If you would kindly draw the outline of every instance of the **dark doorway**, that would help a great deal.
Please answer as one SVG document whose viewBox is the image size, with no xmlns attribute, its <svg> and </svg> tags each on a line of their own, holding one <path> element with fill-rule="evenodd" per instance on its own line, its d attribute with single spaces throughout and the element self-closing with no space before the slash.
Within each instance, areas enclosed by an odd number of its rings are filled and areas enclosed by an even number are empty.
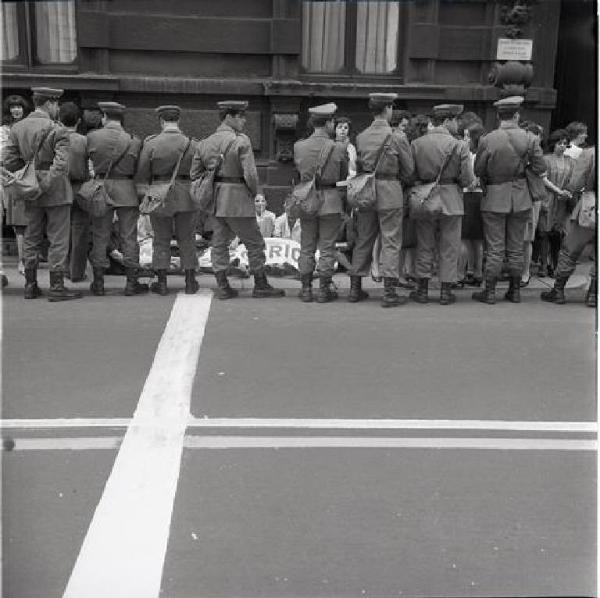
<svg viewBox="0 0 600 598">
<path fill-rule="evenodd" d="M 555 77 L 555 87 L 558 91 L 557 106 L 553 113 L 552 128 L 563 127 L 574 120 L 586 123 L 589 129 L 588 143 L 595 143 L 597 139 L 597 113 L 598 109 L 597 86 L 597 0 L 562 0 Z"/>
</svg>

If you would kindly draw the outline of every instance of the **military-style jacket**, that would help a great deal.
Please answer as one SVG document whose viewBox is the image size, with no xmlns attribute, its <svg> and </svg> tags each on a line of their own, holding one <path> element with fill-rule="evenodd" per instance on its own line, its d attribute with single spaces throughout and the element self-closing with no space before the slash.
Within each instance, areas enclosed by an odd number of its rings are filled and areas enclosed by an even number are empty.
<svg viewBox="0 0 600 598">
<path fill-rule="evenodd" d="M 51 120 L 48 114 L 40 110 L 35 110 L 22 120 L 15 123 L 10 130 L 8 142 L 3 152 L 3 166 L 8 170 L 13 172 L 23 167 L 27 161 L 31 159 L 37 145 L 48 129 L 52 129 L 44 141 L 38 153 L 35 165 L 39 183 L 43 193 L 34 203 L 40 207 L 48 207 L 71 204 L 73 199 L 72 189 L 68 177 L 68 154 L 69 146 L 68 131 L 61 125 Z"/>
<path fill-rule="evenodd" d="M 432 129 L 426 134 L 414 140 L 411 144 L 415 165 L 415 179 L 424 182 L 430 182 L 436 179 L 449 151 L 453 150 L 451 158 L 441 174 L 439 188 L 442 205 L 442 213 L 446 215 L 464 215 L 464 209 L 462 188 L 470 186 L 473 181 L 474 177 L 469 148 L 466 143 L 456 140 L 445 127 L 441 126 Z"/>
<path fill-rule="evenodd" d="M 343 191 L 335 187 L 335 183 L 346 179 L 348 172 L 348 155 L 345 144 L 334 142 L 326 133 L 318 131 L 306 139 L 294 143 L 294 161 L 300 177 L 300 181 L 308 181 L 314 177 L 317 167 L 317 162 L 322 148 L 330 141 L 335 144 L 322 172 L 319 182 L 321 187 L 318 191 L 324 200 L 318 215 L 343 213 Z"/>
<path fill-rule="evenodd" d="M 191 200 L 189 192 L 190 184 L 189 175 L 192 159 L 197 147 L 197 142 L 189 138 L 178 129 L 170 128 L 158 134 L 147 137 L 144 141 L 138 164 L 136 179 L 138 183 L 138 192 L 142 197 L 151 182 L 169 182 L 182 150 L 185 151 L 180 164 L 169 201 L 173 201 L 175 213 L 182 212 L 191 212 L 197 210 Z"/>
<path fill-rule="evenodd" d="M 596 178 L 596 153 L 595 148 L 584 149 L 576 161 L 570 181 L 567 184 L 567 188 L 575 194 L 579 194 L 582 190 L 589 191 L 595 191 L 597 199 Z M 571 220 L 578 220 L 581 207 L 581 197 L 580 197 L 570 217 Z"/>
<path fill-rule="evenodd" d="M 251 142 L 248 136 L 237 132 L 227 125 L 221 124 L 214 134 L 199 142 L 193 158 L 190 173 L 191 180 L 198 179 L 201 173 L 214 165 L 220 153 L 224 151 L 229 143 L 234 139 L 216 176 L 232 179 L 231 181 L 216 182 L 215 186 L 216 208 L 215 217 L 250 217 L 255 218 L 254 198 L 257 192 L 258 178 Z"/>
<path fill-rule="evenodd" d="M 72 131 L 68 131 L 69 141 L 68 163 L 69 167 L 69 177 L 73 189 L 73 193 L 76 194 L 82 183 L 89 179 L 89 173 L 87 153 L 87 138 L 79 133 Z"/>
<path fill-rule="evenodd" d="M 129 134 L 117 122 L 109 122 L 103 128 L 91 131 L 87 137 L 87 149 L 89 157 L 93 165 L 95 176 L 103 179 L 112 158 L 116 160 L 127 147 L 127 150 L 123 158 L 113 165 L 105 186 L 107 192 L 113 201 L 116 207 L 129 207 L 138 206 L 138 198 L 133 178 L 137 168 L 137 163 L 140 151 L 141 143 L 138 138 Z"/>
<path fill-rule="evenodd" d="M 404 203 L 401 182 L 409 183 L 414 171 L 414 162 L 408 141 L 403 132 L 393 131 L 386 119 L 374 119 L 371 125 L 357 136 L 357 172 L 372 172 L 375 167 L 379 151 L 386 137 L 392 132 L 389 148 L 377 171 L 376 180 L 376 191 L 377 199 L 376 210 L 382 210 L 402 208 Z"/>
<path fill-rule="evenodd" d="M 532 208 L 532 203 L 524 173 L 523 158 L 527 155 L 525 162 L 529 163 L 532 171 L 540 176 L 547 170 L 539 142 L 533 134 L 522 129 L 517 124 L 502 122 L 499 128 L 486 135 L 480 140 L 475 162 L 475 173 L 480 179 L 485 190 L 480 210 L 501 213 L 521 212 Z"/>
</svg>

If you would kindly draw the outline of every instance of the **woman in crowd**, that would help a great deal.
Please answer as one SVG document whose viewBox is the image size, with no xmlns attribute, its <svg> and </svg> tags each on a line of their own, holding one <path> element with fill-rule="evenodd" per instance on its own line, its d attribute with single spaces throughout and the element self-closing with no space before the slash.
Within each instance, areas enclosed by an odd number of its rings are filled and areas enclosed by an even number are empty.
<svg viewBox="0 0 600 598">
<path fill-rule="evenodd" d="M 474 286 L 480 286 L 483 279 L 483 229 L 480 208 L 483 192 L 477 177 L 472 186 L 464 190 L 463 198 L 464 204 L 464 214 L 462 226 L 462 261 L 464 268 L 463 284 Z M 474 162 L 480 138 L 485 134 L 485 130 L 479 118 L 468 124 L 464 131 L 464 139 L 469 143 L 472 165 Z"/>
<path fill-rule="evenodd" d="M 563 128 L 550 133 L 547 146 L 549 151 L 544 157 L 547 167 L 546 177 L 544 181 L 547 191 L 547 200 L 543 201 L 539 219 L 538 230 L 540 238 L 540 276 L 553 276 L 557 265 L 561 242 L 565 234 L 568 220 L 573 206 L 570 204 L 571 194 L 566 188 L 572 177 L 575 161 L 565 154 L 568 142 L 568 135 Z"/>
<path fill-rule="evenodd" d="M 569 139 L 569 144 L 565 152 L 566 155 L 576 160 L 580 157 L 588 135 L 588 130 L 586 125 L 581 122 L 574 121 L 574 122 L 569 123 L 565 129 Z"/>
<path fill-rule="evenodd" d="M 275 221 L 276 217 L 275 214 L 267 209 L 267 203 L 263 192 L 259 192 L 255 197 L 254 204 L 255 202 L 255 212 L 258 225 L 263 238 L 269 238 L 274 236 Z"/>
<path fill-rule="evenodd" d="M 352 177 L 356 175 L 356 166 L 357 154 L 356 149 L 350 139 L 351 131 L 351 120 L 346 117 L 338 117 L 335 122 L 335 141 L 345 145 L 348 157 L 348 178 Z"/>
<path fill-rule="evenodd" d="M 27 223 L 25 212 L 25 201 L 16 201 L 13 195 L 11 187 L 4 188 L 3 198 L 5 213 L 5 224 L 13 227 L 16 239 L 19 263 L 18 264 L 18 270 L 20 274 L 24 275 L 23 251 L 23 242 L 25 230 Z M 11 95 L 6 98 L 3 105 L 2 125 L 0 136 L 0 146 L 4 146 L 8 139 L 10 128 L 17 122 L 23 119 L 30 111 L 28 102 L 22 97 L 18 95 Z"/>
</svg>

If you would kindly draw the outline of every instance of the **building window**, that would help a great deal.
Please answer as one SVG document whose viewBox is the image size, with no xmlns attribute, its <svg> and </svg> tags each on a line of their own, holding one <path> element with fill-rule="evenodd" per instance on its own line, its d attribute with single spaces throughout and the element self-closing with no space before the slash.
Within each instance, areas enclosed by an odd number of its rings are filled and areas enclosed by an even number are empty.
<svg viewBox="0 0 600 598">
<path fill-rule="evenodd" d="M 381 75 L 396 73 L 398 64 L 398 51 L 400 16 L 400 0 L 359 0 L 355 2 L 303 0 L 302 9 L 303 42 L 302 47 L 302 65 L 306 72 L 311 73 Z"/>
<path fill-rule="evenodd" d="M 52 0 L 48 1 L 14 2 L 2 2 L 0 6 L 2 37 L 1 53 L 0 58 L 5 65 L 31 67 L 35 66 L 72 65 L 77 57 L 76 18 L 75 0 Z"/>
</svg>

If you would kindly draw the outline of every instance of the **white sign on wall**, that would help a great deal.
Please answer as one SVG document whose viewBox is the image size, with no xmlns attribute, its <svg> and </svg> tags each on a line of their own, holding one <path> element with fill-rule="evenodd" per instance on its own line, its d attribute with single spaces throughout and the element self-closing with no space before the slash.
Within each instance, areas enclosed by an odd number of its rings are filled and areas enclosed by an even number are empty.
<svg viewBox="0 0 600 598">
<path fill-rule="evenodd" d="M 531 39 L 520 39 L 498 38 L 497 55 L 497 60 L 530 61 L 532 56 L 533 40 Z"/>
</svg>

